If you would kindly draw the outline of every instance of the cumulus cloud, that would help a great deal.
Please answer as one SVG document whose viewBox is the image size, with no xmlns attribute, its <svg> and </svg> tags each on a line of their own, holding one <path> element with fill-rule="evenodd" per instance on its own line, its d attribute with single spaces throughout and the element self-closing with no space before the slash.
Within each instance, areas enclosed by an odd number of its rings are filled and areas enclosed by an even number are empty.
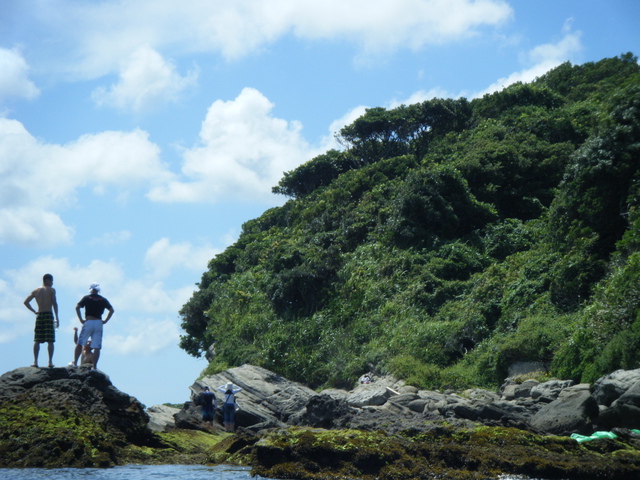
<svg viewBox="0 0 640 480">
<path fill-rule="evenodd" d="M 64 145 L 44 143 L 31 135 L 20 122 L 0 117 L 0 244 L 7 243 L 26 245 L 54 245 L 68 243 L 73 235 L 73 229 L 65 224 L 57 211 L 74 203 L 80 188 L 91 188 L 95 194 L 102 194 L 110 188 L 120 191 L 168 181 L 172 176 L 159 159 L 159 148 L 148 140 L 148 133 L 138 130 L 127 132 L 108 131 L 96 134 L 84 135 L 74 141 Z"/>
<path fill-rule="evenodd" d="M 122 354 L 127 354 L 144 347 L 149 354 L 177 343 L 179 334 L 176 312 L 189 298 L 195 287 L 169 288 L 160 281 L 129 278 L 120 264 L 115 261 L 94 260 L 82 265 L 74 265 L 66 258 L 42 256 L 19 268 L 0 272 L 0 344 L 7 343 L 33 332 L 33 315 L 22 305 L 23 301 L 32 290 L 40 285 L 43 273 L 53 273 L 60 311 L 60 334 L 68 333 L 72 336 L 72 327 L 78 325 L 73 308 L 82 296 L 88 293 L 88 286 L 95 281 L 101 285 L 101 293 L 108 298 L 116 311 L 113 321 L 108 323 L 109 335 L 105 335 L 105 342 L 110 348 Z M 154 321 L 149 320 L 151 314 Z"/>
<path fill-rule="evenodd" d="M 151 109 L 158 104 L 169 103 L 177 101 L 184 90 L 194 85 L 197 81 L 198 74 L 196 70 L 190 72 L 185 76 L 180 76 L 176 71 L 176 66 L 166 61 L 157 51 L 146 45 L 135 50 L 121 66 L 119 76 L 119 82 L 106 89 L 102 87 L 93 92 L 92 97 L 98 106 L 107 106 L 126 111 L 140 112 Z"/>
<path fill-rule="evenodd" d="M 174 269 L 179 268 L 192 270 L 197 272 L 201 272 L 206 270 L 208 262 L 221 251 L 208 246 L 195 246 L 189 242 L 173 243 L 167 238 L 162 238 L 154 243 L 147 251 L 145 258 L 145 265 L 151 272 L 154 277 L 167 277 Z"/>
<path fill-rule="evenodd" d="M 558 42 L 540 45 L 527 52 L 523 57 L 527 67 L 520 71 L 511 74 L 498 80 L 486 89 L 474 97 L 481 97 L 486 94 L 498 91 L 512 84 L 519 82 L 527 83 L 532 81 L 564 62 L 569 60 L 582 49 L 581 37 L 582 35 L 580 31 L 574 32 L 570 31 L 570 23 L 566 23 L 564 28 L 563 36 Z"/>
<path fill-rule="evenodd" d="M 64 51 L 65 59 L 55 56 L 57 63 L 48 65 L 76 78 L 95 78 L 121 69 L 121 61 L 141 45 L 147 45 L 154 50 L 181 53 L 216 53 L 230 59 L 238 58 L 260 50 L 290 34 L 304 40 L 334 40 L 350 42 L 364 55 L 401 49 L 417 49 L 430 44 L 441 44 L 467 38 L 476 34 L 483 28 L 499 26 L 510 20 L 514 13 L 505 0 L 328 0 L 321 2 L 314 0 L 237 0 L 232 2 L 220 0 L 204 0 L 185 2 L 170 0 L 133 0 L 126 2 L 110 0 L 80 5 L 76 2 L 40 3 L 36 10 L 29 4 L 15 6 L 11 13 L 29 19 L 40 38 L 56 37 L 56 42 L 40 43 L 40 63 L 47 63 L 53 56 L 49 54 L 51 48 Z M 132 83 L 124 78 L 108 92 L 120 98 Z M 142 53 L 148 63 L 150 59 L 148 50 Z M 132 76 L 139 77 L 130 66 Z"/>
<path fill-rule="evenodd" d="M 513 11 L 505 1 L 443 0 L 380 0 L 376 1 L 360 0 L 346 2 L 339 0 L 330 0 L 322 2 L 295 2 L 291 23 L 291 27 L 297 36 L 308 39 L 337 39 L 344 38 L 353 41 L 360 46 L 363 54 L 368 55 L 373 53 L 394 51 L 403 48 L 416 50 L 426 45 L 442 44 L 474 36 L 483 26 L 496 26 L 504 23 L 512 17 Z"/>
<path fill-rule="evenodd" d="M 180 331 L 178 326 L 172 320 L 145 319 L 132 318 L 128 322 L 128 330 L 121 333 L 111 333 L 105 336 L 103 345 L 111 354 L 125 356 L 150 356 L 166 348 L 173 346 L 179 342 Z"/>
<path fill-rule="evenodd" d="M 280 179 L 283 173 L 301 164 L 316 153 L 304 138 L 301 131 L 302 127 L 298 122 L 275 118 L 272 114 L 273 104 L 260 92 L 252 88 L 246 88 L 232 101 L 215 101 L 209 109 L 200 132 L 200 144 L 184 152 L 183 178 L 169 182 L 152 190 L 149 195 L 152 200 L 170 202 L 216 201 L 224 197 L 273 202 L 271 189 Z"/>
<path fill-rule="evenodd" d="M 29 78 L 29 67 L 19 51 L 12 49 L 0 48 L 0 72 L 3 72 L 0 76 L 0 101 L 7 98 L 16 98 L 33 99 L 39 95 L 39 90 Z"/>
</svg>

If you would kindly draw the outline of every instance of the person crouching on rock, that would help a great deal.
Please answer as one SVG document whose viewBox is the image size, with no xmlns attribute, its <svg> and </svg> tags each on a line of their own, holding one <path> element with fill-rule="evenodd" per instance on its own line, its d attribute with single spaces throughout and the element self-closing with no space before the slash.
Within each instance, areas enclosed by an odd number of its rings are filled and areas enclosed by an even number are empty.
<svg viewBox="0 0 640 480">
<path fill-rule="evenodd" d="M 216 402 L 216 398 L 214 393 L 210 391 L 209 387 L 205 386 L 203 391 L 200 395 L 199 403 L 202 405 L 202 417 L 204 422 L 210 422 L 213 426 L 215 415 L 215 411 L 217 407 Z"/>
<path fill-rule="evenodd" d="M 86 365 L 93 366 L 95 362 L 95 353 L 91 346 L 91 340 L 88 340 L 84 346 L 82 346 L 81 358 L 80 359 L 81 365 Z M 78 346 L 78 328 L 74 326 L 74 344 Z M 75 366 L 75 362 L 70 362 L 68 366 Z"/>
<path fill-rule="evenodd" d="M 232 432 L 235 428 L 235 413 L 236 409 L 235 394 L 241 391 L 242 388 L 230 382 L 225 385 L 218 387 L 218 390 L 224 393 L 222 410 L 223 412 L 223 424 L 226 431 Z"/>
</svg>

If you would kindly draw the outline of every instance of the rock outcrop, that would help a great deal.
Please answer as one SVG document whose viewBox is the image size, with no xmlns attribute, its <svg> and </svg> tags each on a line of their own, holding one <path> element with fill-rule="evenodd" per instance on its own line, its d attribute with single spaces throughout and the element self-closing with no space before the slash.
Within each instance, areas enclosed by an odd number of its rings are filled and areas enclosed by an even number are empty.
<svg viewBox="0 0 640 480">
<path fill-rule="evenodd" d="M 63 413 L 71 411 L 80 412 L 132 443 L 144 442 L 149 436 L 148 422 L 149 418 L 140 402 L 135 398 L 115 388 L 108 376 L 99 371 L 86 368 L 46 368 L 24 367 L 6 373 L 0 377 L 0 400 L 18 402 Z"/>
<path fill-rule="evenodd" d="M 245 365 L 197 381 L 190 387 L 195 396 L 207 385 L 213 390 L 230 381 L 243 388 L 237 399 L 241 407 L 236 418 L 237 426 L 256 431 L 266 428 L 293 425 L 334 429 L 347 428 L 377 431 L 431 430 L 438 421 L 461 427 L 468 427 L 475 424 L 510 427 L 541 433 L 567 435 L 573 433 L 588 434 L 599 429 L 625 428 L 640 429 L 640 370 L 619 371 L 598 380 L 593 386 L 586 384 L 574 385 L 572 381 L 552 380 L 541 383 L 531 379 L 521 383 L 509 378 L 497 392 L 480 389 L 472 389 L 461 392 L 444 392 L 420 390 L 392 377 L 377 377 L 370 374 L 371 382 L 358 384 L 352 391 L 329 389 L 318 393 L 260 367 Z M 176 419 L 183 425 L 193 419 L 192 428 L 198 428 L 194 405 L 188 402 Z"/>
<path fill-rule="evenodd" d="M 282 426 L 287 424 L 289 417 L 299 412 L 305 408 L 310 398 L 316 395 L 315 391 L 301 384 L 287 380 L 283 377 L 263 368 L 251 365 L 246 365 L 230 369 L 217 375 L 209 376 L 197 381 L 190 387 L 193 397 L 197 396 L 206 385 L 216 394 L 219 403 L 223 395 L 217 388 L 231 382 L 243 389 L 237 396 L 239 409 L 236 413 L 236 423 L 240 426 L 259 428 Z"/>
<path fill-rule="evenodd" d="M 98 466 L 108 466 L 116 464 L 119 449 L 127 444 L 148 445 L 155 441 L 148 427 L 149 418 L 139 401 L 115 388 L 104 373 L 86 368 L 47 368 L 23 367 L 6 373 L 0 377 L 0 408 L 4 426 L 0 434 L 0 466 L 75 466 L 79 467 Z"/>
</svg>

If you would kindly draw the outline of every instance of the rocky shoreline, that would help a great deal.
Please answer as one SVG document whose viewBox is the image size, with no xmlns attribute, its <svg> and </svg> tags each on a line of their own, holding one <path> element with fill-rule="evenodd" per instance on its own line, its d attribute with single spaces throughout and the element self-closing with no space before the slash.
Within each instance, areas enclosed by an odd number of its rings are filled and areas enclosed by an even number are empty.
<svg viewBox="0 0 640 480">
<path fill-rule="evenodd" d="M 445 421 L 449 424 L 461 428 L 471 428 L 478 424 L 496 427 L 511 427 L 539 434 L 568 436 L 574 433 L 588 435 L 598 430 L 625 429 L 640 429 L 640 370 L 618 371 L 603 377 L 593 384 L 576 384 L 569 380 L 550 380 L 542 383 L 533 379 L 509 378 L 497 392 L 480 389 L 471 389 L 461 392 L 424 391 L 391 377 L 378 377 L 370 373 L 370 383 L 361 383 L 350 391 L 333 389 L 317 392 L 260 367 L 245 365 L 196 381 L 190 388 L 194 398 L 207 386 L 214 390 L 218 386 L 230 381 L 243 388 L 238 401 L 241 407 L 237 415 L 237 425 L 253 431 L 276 427 L 299 426 L 332 429 L 342 428 L 395 433 L 405 430 L 427 431 L 434 425 Z M 173 410 L 176 424 L 182 428 L 197 428 L 198 407 L 192 402 L 187 402 L 181 410 Z"/>
<path fill-rule="evenodd" d="M 391 377 L 374 377 L 349 391 L 333 389 L 317 392 L 262 368 L 246 364 L 197 381 L 191 386 L 192 398 L 180 409 L 162 405 L 145 408 L 133 397 L 117 390 L 105 374 L 81 368 L 19 368 L 0 376 L 0 467 L 106 467 L 124 464 L 198 463 L 203 464 L 228 463 L 252 466 L 253 474 L 274 478 L 326 479 L 341 478 L 406 478 L 485 479 L 508 473 L 540 478 L 588 479 L 593 478 L 637 479 L 640 475 L 640 438 L 635 430 L 640 428 L 640 370 L 614 372 L 589 385 L 557 380 L 543 382 L 515 377 L 505 382 L 498 392 L 476 389 L 459 392 L 423 391 Z M 200 409 L 192 400 L 206 386 L 214 389 L 230 380 L 244 389 L 238 396 L 237 433 L 233 436 L 202 422 Z M 614 431 L 613 437 L 580 443 L 568 436 L 572 434 L 590 435 L 598 430 Z"/>
</svg>

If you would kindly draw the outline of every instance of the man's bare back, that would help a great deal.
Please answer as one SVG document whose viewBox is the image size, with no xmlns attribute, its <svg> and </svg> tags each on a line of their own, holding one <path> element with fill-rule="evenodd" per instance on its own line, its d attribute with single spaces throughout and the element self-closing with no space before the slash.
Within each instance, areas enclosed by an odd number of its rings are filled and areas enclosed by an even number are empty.
<svg viewBox="0 0 640 480">
<path fill-rule="evenodd" d="M 25 306 L 26 304 L 28 309 L 30 306 L 30 301 L 35 299 L 38 306 L 38 310 L 37 312 L 32 308 L 30 308 L 34 313 L 43 312 L 50 312 L 54 311 L 54 306 L 57 311 L 56 293 L 54 288 L 49 286 L 42 286 L 35 289 L 25 301 Z"/>
</svg>

